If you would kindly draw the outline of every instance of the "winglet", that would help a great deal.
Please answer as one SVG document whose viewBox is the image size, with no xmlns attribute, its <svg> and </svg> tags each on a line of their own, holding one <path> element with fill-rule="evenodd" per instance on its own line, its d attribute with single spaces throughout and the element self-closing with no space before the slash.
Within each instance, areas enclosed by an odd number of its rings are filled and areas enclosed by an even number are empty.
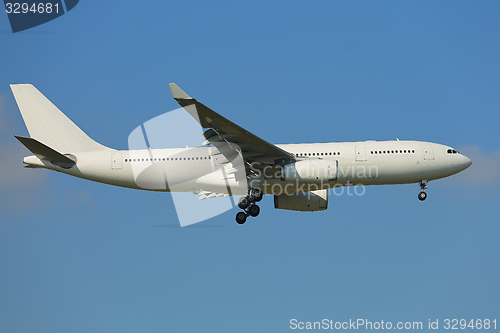
<svg viewBox="0 0 500 333">
<path fill-rule="evenodd" d="M 170 88 L 174 99 L 178 100 L 179 99 L 193 99 L 188 95 L 180 88 L 174 83 L 169 83 L 169 86 Z"/>
</svg>

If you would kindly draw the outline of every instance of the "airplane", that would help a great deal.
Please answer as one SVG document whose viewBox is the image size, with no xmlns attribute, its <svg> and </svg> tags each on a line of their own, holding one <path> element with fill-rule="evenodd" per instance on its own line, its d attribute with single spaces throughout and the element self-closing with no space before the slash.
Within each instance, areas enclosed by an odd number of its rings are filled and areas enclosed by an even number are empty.
<svg viewBox="0 0 500 333">
<path fill-rule="evenodd" d="M 261 212 L 257 203 L 266 195 L 274 195 L 274 208 L 298 211 L 320 211 L 328 208 L 328 189 L 345 186 L 419 183 L 418 199 L 423 201 L 428 197 L 425 191 L 429 181 L 444 178 L 463 171 L 471 165 L 472 161 L 452 147 L 436 143 L 403 140 L 288 144 L 272 144 L 227 119 L 188 95 L 175 84 L 171 82 L 170 87 L 173 97 L 197 122 L 203 129 L 204 142 L 198 147 L 151 149 L 116 150 L 97 143 L 86 134 L 31 84 L 14 84 L 10 86 L 29 133 L 30 137 L 14 136 L 34 155 L 23 158 L 27 168 L 45 168 L 92 181 L 128 188 L 166 192 L 192 192 L 199 195 L 200 200 L 223 196 L 241 195 L 237 206 L 242 210 L 236 214 L 236 223 L 244 225 L 248 216 L 255 217 Z"/>
</svg>

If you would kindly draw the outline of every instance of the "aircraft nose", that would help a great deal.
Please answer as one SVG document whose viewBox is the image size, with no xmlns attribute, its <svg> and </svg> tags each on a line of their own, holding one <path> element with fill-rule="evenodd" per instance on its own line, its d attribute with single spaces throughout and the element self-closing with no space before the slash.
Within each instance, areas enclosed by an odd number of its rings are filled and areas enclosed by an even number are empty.
<svg viewBox="0 0 500 333">
<path fill-rule="evenodd" d="M 464 170 L 468 168 L 472 163 L 471 159 L 464 155 L 462 155 L 462 161 L 460 163 L 461 170 Z"/>
</svg>

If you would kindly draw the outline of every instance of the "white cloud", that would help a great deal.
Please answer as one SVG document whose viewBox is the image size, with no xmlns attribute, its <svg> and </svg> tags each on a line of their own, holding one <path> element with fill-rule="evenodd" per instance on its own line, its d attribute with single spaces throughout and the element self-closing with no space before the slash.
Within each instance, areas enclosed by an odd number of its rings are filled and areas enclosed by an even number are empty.
<svg viewBox="0 0 500 333">
<path fill-rule="evenodd" d="M 5 95 L 0 95 L 0 133 L 4 131 L 8 128 L 8 122 L 6 118 L 7 118 L 4 111 L 5 109 L 6 101 L 7 99 Z"/>
<path fill-rule="evenodd" d="M 48 171 L 37 169 L 24 169 L 23 158 L 31 154 L 23 145 L 14 138 L 14 135 L 22 130 L 12 125 L 7 119 L 9 118 L 6 113 L 6 96 L 0 96 L 0 198 L 0 207 L 1 215 L 10 214 L 19 214 L 30 208 L 38 208 L 47 200 L 47 196 L 45 192 L 48 186 Z"/>
<path fill-rule="evenodd" d="M 20 117 L 19 112 L 16 107 L 6 107 L 7 103 L 7 99 L 5 95 L 0 95 L 0 221 L 4 215 L 13 216 L 20 215 L 29 211 L 38 210 L 50 203 L 51 199 L 56 199 L 60 205 L 62 200 L 74 207 L 80 207 L 83 205 L 86 209 L 95 210 L 96 208 L 94 198 L 91 193 L 86 190 L 81 188 L 72 190 L 68 190 L 63 193 L 54 193 L 50 190 L 49 175 L 51 171 L 44 169 L 34 169 L 26 168 L 23 162 L 23 158 L 32 154 L 13 136 L 17 134 L 25 135 L 26 129 L 21 128 L 14 119 L 16 115 Z"/>
<path fill-rule="evenodd" d="M 87 210 L 96 211 L 96 206 L 94 196 L 89 191 L 85 189 L 80 189 L 82 190 L 78 190 L 72 191 L 67 193 L 67 198 L 69 202 L 73 207 L 78 208 L 84 207 L 86 211 Z"/>
<path fill-rule="evenodd" d="M 472 165 L 464 171 L 452 177 L 453 181 L 448 183 L 460 186 L 478 187 L 491 186 L 497 186 L 500 182 L 500 150 L 495 150 L 486 154 L 479 145 L 465 145 L 458 148 L 460 152 L 472 160 Z"/>
</svg>

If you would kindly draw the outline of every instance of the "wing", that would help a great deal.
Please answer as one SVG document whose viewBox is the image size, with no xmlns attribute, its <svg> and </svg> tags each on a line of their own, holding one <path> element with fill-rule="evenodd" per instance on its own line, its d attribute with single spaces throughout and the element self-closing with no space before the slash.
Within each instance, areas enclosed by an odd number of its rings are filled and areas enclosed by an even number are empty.
<svg viewBox="0 0 500 333">
<path fill-rule="evenodd" d="M 204 133 L 206 140 L 203 144 L 205 145 L 212 144 L 217 147 L 219 143 L 229 144 L 234 143 L 240 147 L 243 158 L 246 162 L 251 161 L 255 161 L 270 164 L 285 164 L 295 160 L 294 155 L 262 139 L 243 128 L 230 121 L 188 95 L 175 84 L 171 82 L 169 85 L 174 98 L 203 128 L 207 129 Z"/>
</svg>

